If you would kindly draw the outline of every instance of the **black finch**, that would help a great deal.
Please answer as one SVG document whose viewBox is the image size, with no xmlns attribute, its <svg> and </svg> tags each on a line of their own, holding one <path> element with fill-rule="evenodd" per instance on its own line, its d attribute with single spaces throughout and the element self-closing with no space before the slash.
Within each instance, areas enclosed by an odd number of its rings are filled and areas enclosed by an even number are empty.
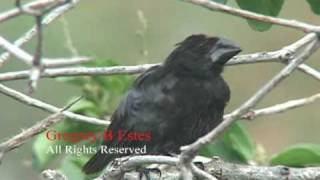
<svg viewBox="0 0 320 180">
<path fill-rule="evenodd" d="M 157 66 L 148 70 L 138 77 L 112 116 L 112 123 L 106 130 L 116 132 L 120 131 L 135 132 L 150 132 L 151 136 L 150 141 L 120 141 L 116 137 L 112 140 L 104 141 L 102 144 L 108 147 L 141 147 L 146 146 L 147 154 L 160 154 L 164 155 L 177 154 L 180 152 L 179 148 L 184 145 L 190 144 L 217 126 L 223 119 L 224 109 L 230 97 L 230 91 L 228 86 L 221 75 L 225 63 L 241 51 L 240 47 L 233 42 L 223 38 L 215 37 L 211 37 L 201 34 L 188 36 L 182 43 L 178 43 L 176 48 L 167 58 L 161 66 Z M 83 171 L 88 174 L 97 172 L 103 170 L 107 164 L 116 158 L 130 154 L 106 154 L 99 151 L 83 166 Z"/>
</svg>

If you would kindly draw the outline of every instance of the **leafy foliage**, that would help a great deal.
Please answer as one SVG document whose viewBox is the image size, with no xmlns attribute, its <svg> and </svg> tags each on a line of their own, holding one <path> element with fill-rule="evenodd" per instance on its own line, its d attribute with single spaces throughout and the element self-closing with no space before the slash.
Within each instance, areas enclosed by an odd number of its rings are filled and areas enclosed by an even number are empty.
<svg viewBox="0 0 320 180">
<path fill-rule="evenodd" d="M 225 160 L 236 162 L 241 162 L 246 163 L 253 159 L 255 155 L 256 148 L 253 142 L 244 126 L 239 122 L 233 124 L 227 132 L 220 138 L 216 141 L 210 144 L 206 147 L 201 150 L 200 154 L 208 157 L 217 156 L 221 157 Z"/>
<path fill-rule="evenodd" d="M 261 14 L 267 15 L 270 16 L 278 16 L 279 13 L 283 5 L 284 1 L 285 0 L 236 0 L 240 8 L 243 9 Z M 248 23 L 252 29 L 259 31 L 265 31 L 271 28 L 272 25 L 268 23 L 265 23 L 254 20 L 248 20 Z"/>
<path fill-rule="evenodd" d="M 89 158 L 85 156 L 79 156 L 81 157 L 70 155 L 65 158 L 64 159 L 62 163 L 60 168 L 61 172 L 69 178 L 67 179 L 73 179 L 77 180 L 86 179 L 86 175 L 81 171 L 81 168 L 83 165 Z"/>
<path fill-rule="evenodd" d="M 309 2 L 310 7 L 314 13 L 320 15 L 320 2 L 317 0 L 307 0 L 308 4 Z"/>
<path fill-rule="evenodd" d="M 319 166 L 320 164 L 320 145 L 318 144 L 300 144 L 293 146 L 276 155 L 275 155 L 271 158 L 270 163 L 272 165 L 282 165 L 299 167 L 304 166 Z"/>
<path fill-rule="evenodd" d="M 110 115 L 117 105 L 120 99 L 130 86 L 133 80 L 133 76 L 122 76 L 111 76 L 105 77 L 101 76 L 83 77 L 74 77 L 60 78 L 59 80 L 79 87 L 82 91 L 84 98 L 73 106 L 70 110 L 77 113 L 95 117 L 102 118 L 106 115 Z M 54 148 L 61 146 L 63 150 L 66 145 L 74 145 L 74 142 L 68 142 L 61 140 L 48 140 L 44 131 L 44 133 L 38 136 L 33 144 L 33 164 L 36 169 L 41 170 L 45 168 L 61 155 L 60 153 L 51 153 L 47 151 L 49 147 Z M 51 128 L 52 131 L 64 133 L 67 132 L 102 132 L 106 127 L 70 120 L 72 119 L 67 119 Z M 72 174 L 76 173 L 79 175 L 80 168 L 84 163 L 83 159 L 88 158 L 84 155 L 79 157 L 75 157 L 67 156 L 63 161 L 61 168 L 65 171 L 71 171 L 74 173 L 68 173 Z M 87 64 L 87 66 L 113 66 L 117 64 L 109 60 L 105 61 L 101 60 L 93 63 Z M 96 146 L 100 144 L 99 141 L 93 144 L 90 142 L 80 142 L 81 144 L 85 143 L 91 146 Z M 79 179 L 77 178 L 69 178 L 72 179 Z"/>
</svg>

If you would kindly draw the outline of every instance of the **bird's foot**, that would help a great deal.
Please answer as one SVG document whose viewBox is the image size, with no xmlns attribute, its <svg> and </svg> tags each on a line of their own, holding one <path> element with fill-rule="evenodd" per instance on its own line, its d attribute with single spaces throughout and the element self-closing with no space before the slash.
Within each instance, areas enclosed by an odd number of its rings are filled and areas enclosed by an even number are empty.
<svg viewBox="0 0 320 180">
<path fill-rule="evenodd" d="M 149 168 L 141 167 L 143 168 L 139 168 L 137 171 L 139 174 L 139 180 L 142 180 L 143 176 L 145 176 L 146 180 L 151 180 L 150 173 L 154 173 L 159 175 L 159 180 L 161 177 L 161 172 L 159 168 Z"/>
<path fill-rule="evenodd" d="M 204 164 L 202 163 L 204 162 L 194 162 L 194 165 L 201 169 L 202 170 L 206 169 L 205 168 Z"/>
</svg>

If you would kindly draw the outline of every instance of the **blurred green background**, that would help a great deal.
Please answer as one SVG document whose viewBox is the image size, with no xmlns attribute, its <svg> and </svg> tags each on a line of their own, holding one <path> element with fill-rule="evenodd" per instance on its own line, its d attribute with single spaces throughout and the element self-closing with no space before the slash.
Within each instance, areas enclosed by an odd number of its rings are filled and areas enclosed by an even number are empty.
<svg viewBox="0 0 320 180">
<path fill-rule="evenodd" d="M 81 55 L 92 56 L 98 59 L 112 59 L 121 64 L 128 65 L 161 62 L 173 48 L 175 43 L 179 42 L 189 35 L 196 33 L 205 33 L 210 35 L 226 37 L 235 41 L 244 49 L 243 54 L 263 51 L 276 50 L 302 37 L 303 33 L 292 29 L 274 26 L 268 32 L 257 32 L 250 29 L 245 20 L 225 14 L 214 12 L 189 4 L 180 1 L 164 0 L 159 1 L 141 0 L 130 1 L 120 0 L 91 0 L 82 2 L 65 15 L 74 45 Z M 310 105 L 281 114 L 263 117 L 246 123 L 255 142 L 263 145 L 268 155 L 279 151 L 290 145 L 298 143 L 320 143 L 319 132 L 320 128 L 319 109 L 320 101 Z M 226 111 L 229 112 L 243 102 L 284 66 L 273 62 L 266 64 L 241 65 L 225 68 L 224 77 L 231 87 L 232 97 Z M 3 141 L 47 116 L 47 114 L 37 109 L 29 107 L 3 95 L 0 95 L 0 140 Z M 319 82 L 302 73 L 297 71 L 271 93 L 258 107 L 262 107 L 286 101 L 292 99 L 308 96 L 319 92 L 320 86 Z M 33 179 L 39 175 L 31 168 L 31 141 L 24 146 L 7 154 L 0 168 L 1 179 Z M 80 90 L 65 83 L 59 82 L 53 79 L 42 79 L 37 90 L 32 96 L 58 106 L 63 106 L 71 96 L 81 95 Z M 64 28 L 62 21 L 58 20 L 48 26 L 45 30 L 45 36 L 44 53 L 46 57 L 67 57 L 72 55 L 65 45 Z M 313 14 L 305 1 L 286 1 L 280 15 L 282 17 L 318 24 L 320 17 Z M 0 25 L 0 35 L 13 41 L 19 37 L 34 24 L 34 19 L 28 16 L 21 16 Z M 28 68 L 18 60 L 12 58 L 4 67 L 0 68 L 0 73 Z M 27 81 L 14 81 L 4 84 L 26 93 Z M 144 27 L 137 15 L 138 11 L 142 11 L 148 23 L 143 39 L 136 33 Z M 307 63 L 315 68 L 320 70 L 319 52 L 310 58 Z M 0 10 L 4 11 L 13 7 L 12 0 L 0 0 Z M 32 54 L 35 44 L 33 40 L 24 47 Z M 236 6 L 231 0 L 229 5 Z M 148 54 L 142 54 L 145 50 Z"/>
</svg>

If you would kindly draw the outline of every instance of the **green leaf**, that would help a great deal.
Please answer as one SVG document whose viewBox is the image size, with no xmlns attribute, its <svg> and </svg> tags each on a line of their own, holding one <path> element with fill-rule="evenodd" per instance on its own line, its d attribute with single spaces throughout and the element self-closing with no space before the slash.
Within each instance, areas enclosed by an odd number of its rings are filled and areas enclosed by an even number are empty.
<svg viewBox="0 0 320 180">
<path fill-rule="evenodd" d="M 107 114 L 111 114 L 114 110 L 123 94 L 128 90 L 132 83 L 134 79 L 132 76 L 118 75 L 114 76 L 102 76 L 80 77 L 71 77 L 61 78 L 58 80 L 80 87 L 86 100 L 94 104 L 94 108 L 90 109 L 91 110 L 86 110 L 85 114 L 91 115 L 89 114 L 96 113 L 100 117 L 104 116 Z M 119 64 L 111 60 L 97 60 L 86 64 L 86 66 L 91 67 L 99 67 L 114 66 Z"/>
<path fill-rule="evenodd" d="M 307 0 L 308 4 L 309 2 L 310 7 L 314 13 L 320 15 L 320 1 L 318 0 Z"/>
<path fill-rule="evenodd" d="M 210 0 L 212 1 L 223 4 L 226 4 L 227 2 L 227 0 Z"/>
<path fill-rule="evenodd" d="M 248 161 L 253 159 L 255 155 L 255 152 L 256 148 L 249 135 L 247 131 L 243 125 L 239 123 L 234 123 L 236 124 L 232 125 L 229 131 L 225 136 L 224 139 L 225 142 L 230 145 L 233 150 L 237 151 L 240 156 L 245 160 L 248 162 Z"/>
<path fill-rule="evenodd" d="M 64 133 L 87 132 L 102 132 L 105 127 L 96 125 L 80 122 L 75 121 L 67 119 L 62 122 L 56 125 L 50 129 L 52 138 L 51 140 L 47 138 L 47 131 L 38 135 L 36 139 L 33 144 L 32 152 L 33 156 L 33 166 L 38 170 L 43 170 L 59 156 L 63 154 L 65 145 L 73 145 L 80 142 L 72 142 L 67 140 L 63 140 L 53 139 L 54 134 L 59 133 Z M 55 151 L 61 147 L 62 152 Z M 87 143 L 90 145 L 96 145 L 91 142 Z M 98 141 L 94 143 L 100 143 Z"/>
<path fill-rule="evenodd" d="M 246 161 L 235 151 L 231 148 L 231 146 L 224 141 L 222 137 L 221 139 L 219 139 L 205 147 L 200 150 L 199 154 L 203 156 L 211 158 L 211 157 L 216 156 L 220 157 L 221 158 L 226 161 L 237 163 L 246 163 Z"/>
<path fill-rule="evenodd" d="M 319 166 L 320 164 L 320 145 L 318 144 L 299 144 L 291 147 L 290 147 L 282 152 L 273 156 L 270 161 L 271 166 L 272 165 L 282 165 L 298 167 L 305 166 Z"/>
<path fill-rule="evenodd" d="M 253 144 L 251 139 L 246 129 L 238 122 L 234 124 L 233 124 L 229 130 L 225 133 L 225 135 L 220 138 L 216 141 L 210 144 L 204 148 L 200 150 L 200 155 L 207 156 L 207 157 L 218 156 L 225 160 L 235 162 L 241 162 L 246 163 L 254 158 L 255 154 L 255 145 Z"/>
<path fill-rule="evenodd" d="M 81 157 L 69 155 L 64 159 L 60 168 L 64 175 L 66 175 L 67 179 L 84 180 L 86 176 L 81 170 L 83 165 L 88 159 L 88 157 L 84 156 L 79 156 Z"/>
<path fill-rule="evenodd" d="M 84 97 L 84 98 L 69 109 L 79 114 L 100 118 L 113 112 L 123 95 L 129 88 L 134 80 L 134 76 L 117 75 L 115 76 L 101 76 L 79 77 L 73 77 L 59 78 L 60 81 L 69 83 L 80 88 Z M 44 132 L 43 134 L 39 135 L 33 145 L 33 162 L 35 167 L 41 170 L 45 168 L 55 160 L 62 153 L 46 153 L 50 147 L 60 146 L 64 151 L 65 145 L 73 145 L 80 142 L 51 141 L 49 141 L 46 137 Z M 67 119 L 55 126 L 51 129 L 61 133 L 68 132 L 102 132 L 106 127 L 70 120 L 72 119 Z M 111 60 L 97 60 L 86 64 L 87 67 L 102 67 L 119 65 L 117 63 Z M 74 173 L 78 173 L 74 160 L 71 161 L 68 156 L 67 162 L 63 161 L 63 169 L 69 169 Z M 95 144 L 85 142 L 89 146 L 97 146 L 101 144 L 98 140 Z M 69 179 L 78 179 L 82 177 L 72 177 Z"/>
<path fill-rule="evenodd" d="M 33 158 L 32 159 L 33 167 L 37 170 L 41 171 L 47 167 L 49 163 L 50 163 L 59 155 L 58 153 L 54 153 L 49 149 L 53 147 L 53 151 L 61 142 L 55 141 L 50 141 L 46 138 L 45 134 L 41 133 L 43 134 L 38 135 L 36 139 L 33 144 L 32 151 Z"/>
<path fill-rule="evenodd" d="M 240 8 L 243 9 L 253 12 L 265 15 L 272 16 L 278 16 L 279 13 L 283 5 L 284 1 L 285 0 L 236 0 Z M 258 31 L 265 31 L 271 28 L 272 24 L 268 23 L 265 23 L 254 20 L 247 20 L 251 28 Z"/>
</svg>

